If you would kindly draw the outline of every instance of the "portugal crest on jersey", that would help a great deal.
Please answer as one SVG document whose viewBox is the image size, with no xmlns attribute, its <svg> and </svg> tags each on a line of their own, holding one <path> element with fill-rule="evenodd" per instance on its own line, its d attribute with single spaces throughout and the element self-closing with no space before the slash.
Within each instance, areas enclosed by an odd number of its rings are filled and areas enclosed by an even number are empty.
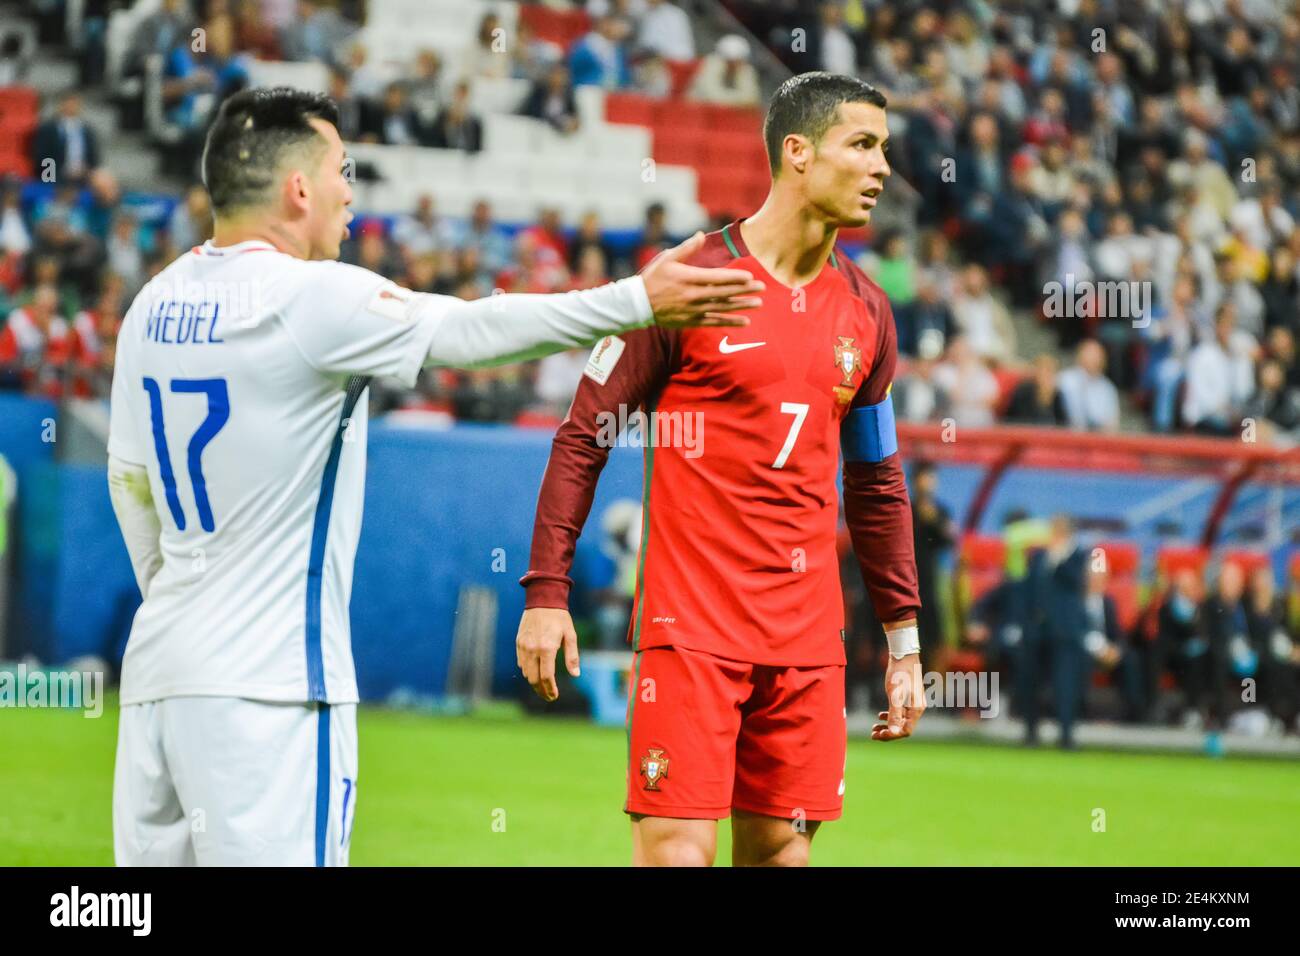
<svg viewBox="0 0 1300 956">
<path fill-rule="evenodd" d="M 644 790 L 658 791 L 660 781 L 668 776 L 669 759 L 661 748 L 650 748 L 645 756 L 641 757 L 640 771 L 645 780 Z"/>
<path fill-rule="evenodd" d="M 862 358 L 860 349 L 853 345 L 854 338 L 850 337 L 838 336 L 838 342 L 834 347 L 834 364 L 843 374 L 843 380 L 840 385 L 835 386 L 835 390 L 838 400 L 842 403 L 852 402 L 855 390 L 853 379 L 854 373 L 861 369 Z"/>
</svg>

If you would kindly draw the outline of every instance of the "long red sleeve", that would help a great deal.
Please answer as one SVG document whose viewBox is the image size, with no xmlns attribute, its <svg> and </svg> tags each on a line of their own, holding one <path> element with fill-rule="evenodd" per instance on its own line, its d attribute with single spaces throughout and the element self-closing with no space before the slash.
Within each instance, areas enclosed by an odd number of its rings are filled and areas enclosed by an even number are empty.
<svg viewBox="0 0 1300 956">
<path fill-rule="evenodd" d="M 584 373 L 567 416 L 557 432 L 540 489 L 528 572 L 520 579 L 527 591 L 526 608 L 540 607 L 567 608 L 572 579 L 568 576 L 576 543 L 591 508 L 596 485 L 608 457 L 609 447 L 600 440 L 606 414 L 621 422 L 663 387 L 676 362 L 677 332 L 654 327 L 603 340 L 593 352 L 593 361 L 610 367 L 595 370 L 596 378 Z M 612 361 L 609 352 L 622 344 L 622 352 Z M 596 379 L 608 373 L 603 385 Z"/>
<path fill-rule="evenodd" d="M 845 516 L 864 582 L 878 620 L 887 623 L 917 616 L 920 606 L 915 557 L 911 506 L 899 455 L 895 452 L 880 462 L 845 461 L 843 468 L 843 489 Z M 892 313 L 884 294 L 879 294 L 878 301 L 881 318 L 876 362 L 854 399 L 853 408 L 875 405 L 887 399 L 897 364 L 896 334 Z"/>
</svg>

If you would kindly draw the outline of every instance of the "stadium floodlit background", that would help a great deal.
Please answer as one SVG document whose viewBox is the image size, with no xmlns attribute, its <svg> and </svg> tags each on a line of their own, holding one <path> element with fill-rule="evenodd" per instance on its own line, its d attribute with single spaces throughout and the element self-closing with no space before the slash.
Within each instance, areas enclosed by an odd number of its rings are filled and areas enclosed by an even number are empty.
<svg viewBox="0 0 1300 956">
<path fill-rule="evenodd" d="M 212 231 L 195 165 L 207 123 L 224 95 L 253 84 L 328 90 L 340 104 L 359 214 L 343 256 L 412 288 L 466 297 L 583 288 L 632 272 L 672 241 L 755 211 L 769 183 L 760 135 L 764 96 L 790 74 L 816 68 L 863 76 L 888 94 L 894 170 L 872 226 L 840 241 L 892 299 L 901 354 L 894 394 L 916 517 L 926 670 L 976 676 L 973 699 L 942 698 L 911 741 L 886 747 L 864 739 L 881 700 L 884 644 L 851 561 L 846 562 L 851 738 L 845 816 L 817 837 L 817 863 L 1293 863 L 1300 858 L 1300 553 L 1300 356 L 1300 7 L 1285 0 L 1063 0 L 1059 2 L 620 0 L 30 0 L 0 3 L 0 663 L 0 667 L 115 673 L 139 597 L 106 493 L 104 446 L 116 331 L 126 305 L 149 278 Z M 351 610 L 362 707 L 356 863 L 623 863 L 630 857 L 623 815 L 625 636 L 640 515 L 640 450 L 615 448 L 575 562 L 574 611 L 584 646 L 583 677 L 544 708 L 515 672 L 514 646 L 535 501 L 552 434 L 582 373 L 586 354 L 571 353 L 501 370 L 426 371 L 413 390 L 375 383 L 366 512 Z M 72 708 L 0 708 L 0 863 L 111 863 L 110 801 L 116 706 L 95 720 Z M 1035 550 L 1087 556 L 1087 584 L 1025 617 Z M 1036 711 L 1040 747 L 1022 747 Z"/>
</svg>

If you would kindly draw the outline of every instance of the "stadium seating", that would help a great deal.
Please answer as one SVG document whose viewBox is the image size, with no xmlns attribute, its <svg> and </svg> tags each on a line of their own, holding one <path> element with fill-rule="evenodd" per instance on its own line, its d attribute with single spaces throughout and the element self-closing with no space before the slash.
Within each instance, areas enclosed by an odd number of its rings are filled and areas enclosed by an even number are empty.
<svg viewBox="0 0 1300 956">
<path fill-rule="evenodd" d="M 663 202 L 670 231 L 685 234 L 706 224 L 706 212 L 697 199 L 700 190 L 694 153 L 686 163 L 652 151 L 653 108 L 641 102 L 635 114 L 624 113 L 622 121 L 606 121 L 626 99 L 616 94 L 609 97 L 615 105 L 608 113 L 604 90 L 585 86 L 575 91 L 581 125 L 578 133 L 564 137 L 539 120 L 514 115 L 530 89 L 527 80 L 475 77 L 471 85 L 471 109 L 484 120 L 483 152 L 469 156 L 451 151 L 349 143 L 349 154 L 375 169 L 379 182 L 357 182 L 355 207 L 378 214 L 409 212 L 422 194 L 432 194 L 442 215 L 467 216 L 478 199 L 490 197 L 495 218 L 505 222 L 533 222 L 541 208 L 556 208 L 570 224 L 594 209 L 606 228 L 617 230 L 640 226 L 649 203 Z M 567 47 L 590 27 L 586 13 L 553 11 L 539 6 L 455 0 L 395 0 L 374 6 L 366 26 L 356 37 L 370 52 L 370 64 L 382 77 L 396 79 L 422 49 L 435 49 L 443 59 L 445 76 L 463 75 L 466 53 L 474 45 L 482 16 L 494 11 L 509 35 L 521 16 L 540 38 Z M 284 81 L 314 89 L 328 80 L 324 73 L 297 70 L 319 64 L 253 64 L 254 82 Z M 701 127 L 710 118 L 700 111 Z"/>
<path fill-rule="evenodd" d="M 1244 574 L 1248 576 L 1259 568 L 1271 566 L 1271 557 L 1265 552 L 1241 549 L 1234 549 L 1223 552 L 1221 559 L 1224 565 L 1231 564 L 1236 565 Z"/>
<path fill-rule="evenodd" d="M 496 14 L 508 35 L 513 35 L 519 8 L 515 3 L 489 3 L 482 0 L 384 0 L 369 7 L 367 24 L 355 38 L 365 45 L 375 66 L 393 68 L 412 62 L 422 49 L 436 50 L 450 76 L 460 76 L 464 71 L 466 51 L 473 45 L 483 16 L 490 12 Z"/>
<path fill-rule="evenodd" d="M 656 113 L 656 102 L 648 97 L 632 93 L 612 92 L 605 96 L 606 118 L 610 123 L 629 124 L 649 127 L 654 124 Z"/>
<path fill-rule="evenodd" d="M 1201 546 L 1167 546 L 1160 549 L 1156 559 L 1159 576 L 1166 581 L 1180 570 L 1190 570 L 1199 575 L 1203 574 L 1209 559 L 1209 550 Z"/>
<path fill-rule="evenodd" d="M 0 87 L 0 116 L 6 117 L 10 115 L 34 117 L 38 115 L 39 109 L 39 95 L 35 89 L 25 86 L 11 86 L 9 87 Z"/>
<path fill-rule="evenodd" d="M 377 214 L 409 212 L 423 193 L 433 195 L 443 215 L 467 216 L 476 200 L 490 196 L 497 220 L 509 222 L 533 221 L 541 208 L 556 207 L 566 221 L 574 222 L 589 210 L 596 210 L 607 229 L 633 228 L 641 223 L 648 203 L 664 202 L 671 231 L 687 233 L 705 224 L 704 212 L 695 200 L 697 181 L 693 169 L 665 163 L 648 168 L 650 134 L 642 128 L 616 125 L 586 126 L 572 136 L 563 136 L 542 122 L 528 117 L 497 113 L 484 117 L 484 150 L 476 155 L 457 151 L 357 143 L 349 144 L 349 155 L 374 167 L 381 179 L 378 183 L 358 182 L 356 207 Z"/>
<path fill-rule="evenodd" d="M 0 175 L 12 174 L 28 178 L 34 174 L 29 151 L 30 139 L 39 121 L 39 98 L 35 90 L 24 86 L 0 87 Z"/>
<path fill-rule="evenodd" d="M 698 175 L 700 203 L 711 216 L 735 216 L 757 208 L 766 196 L 770 178 L 766 155 L 761 137 L 762 115 L 759 110 L 693 102 L 678 98 L 662 101 L 631 93 L 619 93 L 605 96 L 605 120 L 612 124 L 649 126 L 653 139 L 653 157 L 657 163 L 690 166 Z"/>
<path fill-rule="evenodd" d="M 328 92 L 329 82 L 329 71 L 325 64 L 318 62 L 297 62 L 253 60 L 248 63 L 249 83 L 253 86 L 288 86 L 309 91 L 323 93 Z"/>
<path fill-rule="evenodd" d="M 1137 546 L 1130 542 L 1116 541 L 1105 541 L 1098 543 L 1097 547 L 1104 553 L 1107 569 L 1112 578 L 1125 577 L 1135 577 L 1138 573 L 1140 565 L 1140 552 Z"/>
<path fill-rule="evenodd" d="M 473 76 L 470 109 L 484 119 L 484 150 L 464 161 L 439 156 L 413 164 L 402 147 L 349 145 L 351 153 L 374 167 L 382 181 L 358 184 L 356 208 L 379 214 L 408 212 L 423 193 L 433 195 L 443 215 L 466 216 L 479 198 L 491 198 L 497 220 L 518 223 L 533 221 L 541 208 L 555 207 L 569 224 L 594 209 L 606 228 L 617 230 L 641 226 L 647 204 L 663 202 L 670 231 L 681 235 L 707 224 L 706 210 L 699 202 L 698 155 L 683 164 L 652 151 L 653 109 L 642 110 L 631 123 L 606 121 L 605 91 L 585 86 L 575 91 L 582 126 L 577 134 L 565 138 L 540 121 L 515 115 L 530 88 L 527 80 Z M 560 12 L 538 6 L 468 0 L 389 0 L 370 6 L 366 24 L 354 38 L 368 50 L 368 65 L 383 83 L 409 75 L 409 67 L 421 51 L 431 48 L 443 59 L 443 75 L 452 79 L 470 75 L 468 60 L 483 17 L 493 12 L 509 37 L 521 16 L 539 37 L 567 48 L 589 28 L 590 20 L 582 11 Z M 159 0 L 140 0 L 110 16 L 107 45 L 109 87 L 121 91 L 124 56 L 131 36 L 140 21 L 160 8 Z M 252 59 L 247 66 L 254 85 L 287 85 L 324 92 L 328 88 L 329 71 L 323 63 L 270 62 Z M 149 62 L 143 82 L 146 124 L 156 142 L 173 143 L 178 134 L 165 119 L 161 106 L 161 62 Z M 0 148 L 0 160 L 19 168 L 18 150 Z M 696 105 L 699 131 L 718 117 Z M 723 119 L 720 128 L 740 130 L 737 119 Z M 652 173 L 646 161 L 655 159 Z"/>
<path fill-rule="evenodd" d="M 1142 605 L 1142 597 L 1139 576 L 1142 555 L 1137 545 L 1131 542 L 1107 541 L 1097 545 L 1104 552 L 1108 571 L 1107 594 L 1114 600 L 1120 627 L 1127 633 L 1138 623 Z"/>
<path fill-rule="evenodd" d="M 698 68 L 701 61 L 695 60 L 691 61 L 665 61 L 672 76 L 671 91 L 673 98 L 682 96 Z"/>
<path fill-rule="evenodd" d="M 554 43 L 565 49 L 570 46 L 590 29 L 590 16 L 582 9 L 557 10 L 541 4 L 525 4 L 519 8 L 519 20 L 529 26 L 537 38 Z"/>
</svg>

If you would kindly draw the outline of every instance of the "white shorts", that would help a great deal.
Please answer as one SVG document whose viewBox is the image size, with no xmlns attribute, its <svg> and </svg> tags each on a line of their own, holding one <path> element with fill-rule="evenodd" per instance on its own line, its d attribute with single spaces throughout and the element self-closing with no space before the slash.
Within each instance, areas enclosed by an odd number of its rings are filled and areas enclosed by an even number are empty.
<svg viewBox="0 0 1300 956">
<path fill-rule="evenodd" d="M 218 697 L 179 697 L 121 707 L 113 796 L 114 850 L 118 866 L 346 866 L 357 798 L 356 704 L 291 704 Z"/>
</svg>

